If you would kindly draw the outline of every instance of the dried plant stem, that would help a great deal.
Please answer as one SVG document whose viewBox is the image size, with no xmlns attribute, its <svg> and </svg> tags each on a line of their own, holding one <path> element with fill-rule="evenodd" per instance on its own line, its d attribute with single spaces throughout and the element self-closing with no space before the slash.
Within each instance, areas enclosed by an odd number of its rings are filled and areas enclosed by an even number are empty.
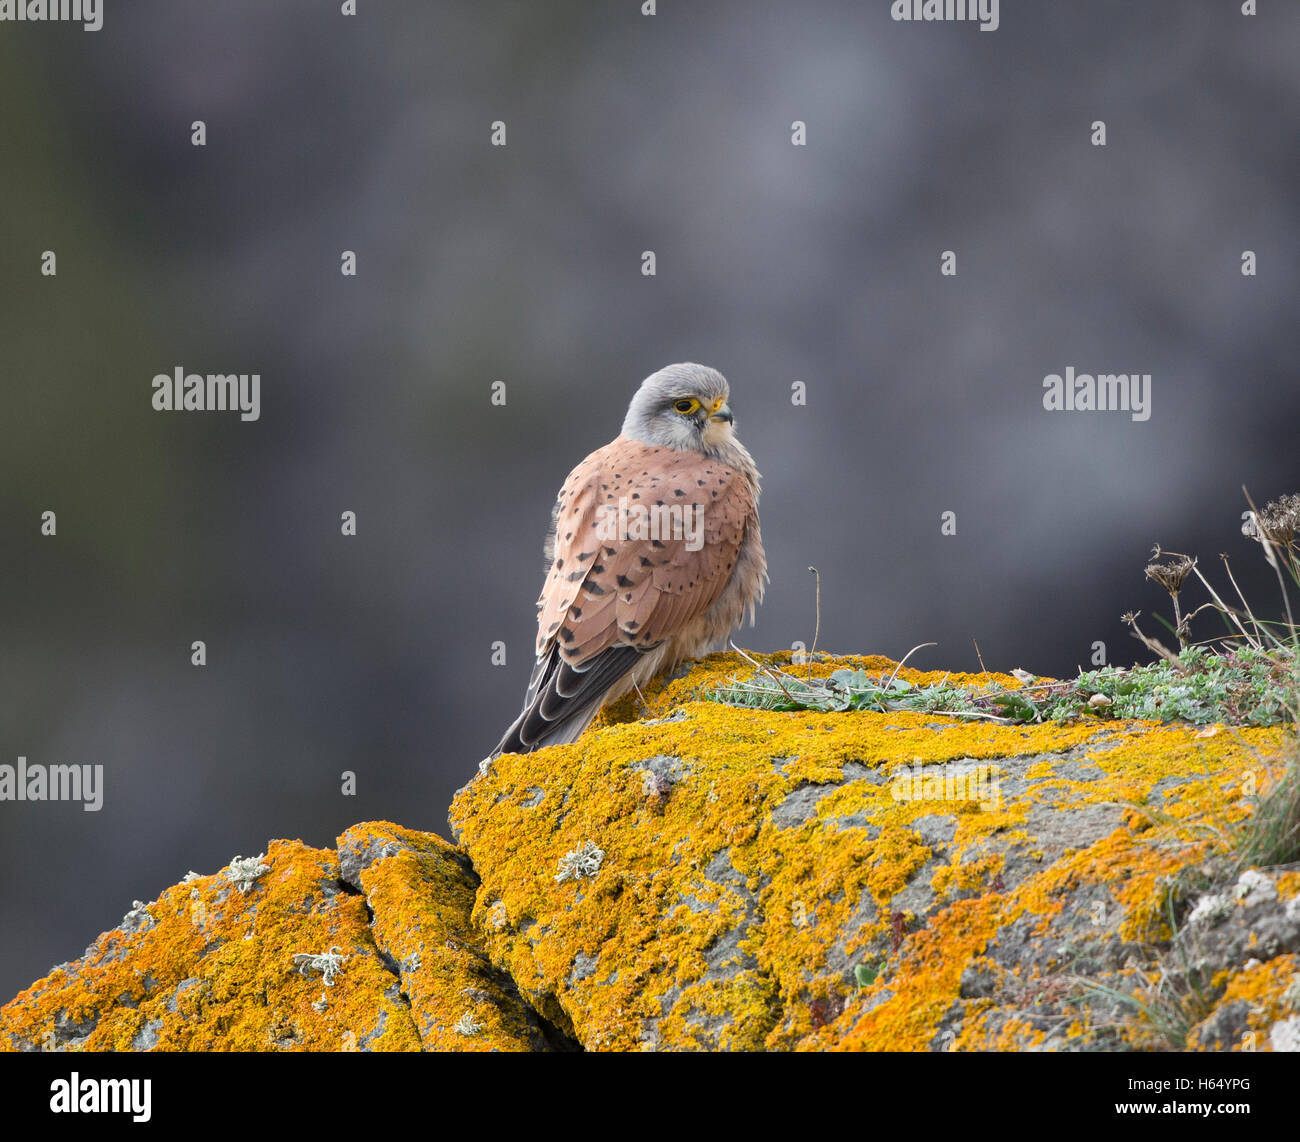
<svg viewBox="0 0 1300 1142">
<path fill-rule="evenodd" d="M 734 640 L 729 640 L 730 646 L 757 669 L 768 675 L 778 686 L 792 704 L 798 704 L 778 676 L 735 644 Z"/>
<path fill-rule="evenodd" d="M 1248 616 L 1256 632 L 1256 637 L 1262 640 L 1264 635 L 1253 615 L 1245 598 L 1231 570 L 1227 554 L 1221 553 L 1220 557 L 1224 565 L 1227 575 L 1243 606 L 1243 610 Z"/>
<path fill-rule="evenodd" d="M 808 657 L 808 678 L 811 682 L 811 674 L 812 656 L 815 655 L 819 639 L 820 627 L 820 576 L 818 570 L 815 566 L 809 566 L 807 570 L 815 576 L 815 629 L 812 647 Z"/>
<path fill-rule="evenodd" d="M 927 642 L 913 647 L 896 666 L 889 679 L 885 684 L 883 688 L 889 690 L 898 673 L 909 658 L 918 650 L 927 647 L 937 646 L 938 642 Z"/>
</svg>

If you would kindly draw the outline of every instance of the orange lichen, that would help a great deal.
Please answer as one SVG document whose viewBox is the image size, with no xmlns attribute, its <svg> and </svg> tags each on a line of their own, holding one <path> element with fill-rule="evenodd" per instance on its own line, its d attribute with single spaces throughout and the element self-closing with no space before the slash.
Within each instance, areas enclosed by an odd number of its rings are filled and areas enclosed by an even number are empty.
<svg viewBox="0 0 1300 1142">
<path fill-rule="evenodd" d="M 1251 961 L 1231 975 L 1213 1011 L 1192 1030 L 1189 1039 L 1193 1044 L 1211 1050 L 1253 1051 L 1270 1049 L 1269 1028 L 1279 1020 L 1289 1018 L 1300 1012 L 1300 955 L 1292 953 L 1277 956 L 1266 962 Z M 1208 1029 L 1214 1014 L 1235 1003 L 1244 1004 L 1247 1031 L 1236 1040 L 1224 1043 L 1213 1037 Z"/>
<path fill-rule="evenodd" d="M 475 893 L 475 878 L 468 873 L 464 854 L 437 836 L 382 822 L 353 827 L 339 839 L 340 851 L 364 848 L 379 849 L 381 854 L 359 871 L 359 878 L 373 916 L 371 932 L 377 946 L 398 969 L 423 1049 L 468 1051 L 535 1050 L 545 1044 L 517 998 L 507 993 L 502 974 L 491 969 L 469 920 Z"/>
<path fill-rule="evenodd" d="M 0 1045 L 7 1049 L 127 1050 L 148 1047 L 164 1050 L 411 1050 L 420 1046 L 410 1015 L 372 941 L 364 900 L 340 891 L 336 856 L 295 841 L 272 841 L 263 862 L 270 868 L 243 894 L 221 872 L 172 886 L 146 908 L 153 923 L 133 934 L 116 928 L 100 937 L 81 961 L 55 970 L 0 1010 Z M 343 957 L 341 971 L 327 988 L 320 975 L 298 971 L 294 956 L 333 951 Z"/>
<path fill-rule="evenodd" d="M 916 713 L 761 711 L 702 701 L 705 691 L 755 669 L 739 655 L 717 655 L 605 713 L 579 741 L 526 755 L 503 755 L 456 797 L 451 818 L 463 848 L 384 822 L 355 827 L 339 839 L 338 854 L 275 841 L 244 896 L 224 873 L 176 885 L 148 906 L 149 924 L 106 932 L 83 961 L 57 969 L 0 1011 L 0 1048 L 534 1050 L 567 1033 L 588 1049 L 1011 1050 L 1080 1043 L 1150 1047 L 1150 1029 L 1093 1017 L 1076 999 L 1075 959 L 1125 963 L 1094 977 L 1120 995 L 1144 996 L 1160 985 L 1156 946 L 1168 940 L 1187 869 L 1219 856 L 1250 808 L 1253 783 L 1284 745 L 1281 729 L 1232 729 L 1203 737 L 1194 727 L 1091 719 L 1071 725 L 1018 726 Z M 1220 972 L 1211 986 L 1216 1011 L 1248 1003 L 1252 1034 L 1287 1014 L 1296 955 Z M 812 665 L 791 667 L 789 655 L 759 656 L 759 663 L 822 675 L 847 667 L 887 676 L 896 668 L 888 659 L 819 657 Z M 333 984 L 295 969 L 296 952 L 342 956 Z M 1273 878 L 1283 900 L 1300 892 L 1300 871 Z M 953 675 L 960 685 L 1018 684 L 1008 676 Z M 902 669 L 897 676 L 921 685 L 944 677 Z"/>
<path fill-rule="evenodd" d="M 1247 729 L 1198 740 L 1194 728 L 1108 721 L 1024 727 L 903 713 L 766 712 L 699 701 L 704 691 L 754 668 L 735 655 L 713 656 L 606 719 L 578 742 L 526 756 L 505 755 L 458 797 L 451 815 L 483 881 L 475 911 L 494 961 L 512 970 L 533 999 L 563 1013 L 581 1042 L 592 1048 L 752 1046 L 760 1026 L 766 1048 L 925 1049 L 934 1046 L 943 1019 L 959 998 L 962 971 L 1009 924 L 1026 921 L 1040 938 L 1059 922 L 1067 893 L 1102 884 L 1098 930 L 1140 946 L 1169 936 L 1164 906 L 1173 874 L 1215 848 L 1213 832 L 1241 815 L 1236 787 L 1245 771 L 1280 745 L 1279 731 Z M 1015 765 L 1024 792 L 985 804 L 950 800 L 923 796 L 931 779 L 944 791 L 943 763 Z M 1045 1036 L 1004 1001 L 972 1001 L 957 1046 L 990 1048 L 1038 1045 Z M 1045 811 L 1105 812 L 1106 829 L 1077 846 L 1068 827 L 1049 858 L 1033 821 Z M 555 862 L 587 838 L 606 852 L 593 881 L 556 886 Z M 657 758 L 678 766 L 680 778 L 660 804 L 647 804 L 638 768 Z M 814 676 L 847 666 L 888 674 L 894 667 L 884 659 L 824 659 L 812 664 Z M 918 830 L 936 814 L 952 823 L 942 857 Z M 866 988 L 856 988 L 850 966 L 874 957 L 886 967 Z M 909 773 L 921 797 L 897 798 L 896 779 Z M 1001 884 L 1010 852 L 1019 855 L 1018 883 Z M 579 956 L 599 966 L 582 980 L 573 979 Z M 1060 1027 L 1087 1034 L 1087 1017 L 1073 1016 Z M 1052 954 L 1041 970 L 1059 972 L 1064 963 Z M 759 656 L 764 665 L 788 663 L 788 656 Z M 646 721 L 620 721 L 636 709 Z M 755 970 L 771 987 L 755 988 Z M 959 681 L 987 685 L 988 675 Z"/>
<path fill-rule="evenodd" d="M 100 937 L 83 960 L 57 969 L 0 1009 L 0 1047 L 5 1049 L 168 1050 L 531 1050 L 545 1046 L 534 1021 L 487 962 L 469 921 L 476 881 L 461 853 L 439 838 L 382 823 L 353 827 L 340 841 L 341 847 L 372 850 L 374 856 L 360 873 L 365 898 L 341 884 L 339 856 L 292 841 L 273 841 L 262 861 L 268 870 L 249 881 L 246 895 L 223 873 L 192 879 L 167 889 L 142 912 L 129 917 L 141 930 L 116 929 Z M 336 966 L 327 983 L 322 968 Z"/>
</svg>

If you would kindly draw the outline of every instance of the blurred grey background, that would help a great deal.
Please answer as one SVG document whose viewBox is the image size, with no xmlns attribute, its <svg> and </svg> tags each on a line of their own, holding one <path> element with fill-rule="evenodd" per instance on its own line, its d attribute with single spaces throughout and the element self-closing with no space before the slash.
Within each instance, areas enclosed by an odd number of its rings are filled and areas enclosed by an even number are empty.
<svg viewBox="0 0 1300 1142">
<path fill-rule="evenodd" d="M 763 523 L 773 582 L 747 646 L 770 651 L 813 636 L 812 563 L 822 570 L 822 649 L 899 655 L 935 639 L 914 664 L 949 669 L 999 668 L 1072 675 L 1102 639 L 1115 663 L 1145 658 L 1118 615 L 1169 609 L 1141 572 L 1152 542 L 1199 554 L 1212 577 L 1222 550 L 1264 608 L 1277 604 L 1276 584 L 1239 530 L 1243 483 L 1260 501 L 1297 488 L 1299 5 L 1268 2 L 1250 19 L 1234 0 L 1003 0 L 1000 28 L 892 22 L 888 0 L 662 0 L 649 18 L 639 2 L 378 3 L 342 17 L 337 0 L 109 0 L 100 33 L 62 25 L 0 24 L 0 761 L 105 765 L 105 806 L 0 803 L 0 1002 L 191 870 L 210 872 L 283 836 L 326 846 L 348 824 L 377 817 L 446 832 L 446 805 L 516 711 L 526 682 L 549 505 L 572 464 L 612 437 L 641 378 L 680 359 L 713 364 L 730 378 L 739 431 L 764 471 Z M 1043 411 L 1042 378 L 1066 368 L 1153 374 L 1152 418 Z M 262 417 L 152 411 L 150 379 L 175 369 L 261 373 Z M 340 536 L 341 511 L 358 512 L 358 537 Z M 340 275 L 341 251 L 357 251 L 358 277 Z M 58 537 L 38 533 L 43 510 L 57 511 Z M 958 277 L 939 275 L 941 251 L 957 253 Z M 208 666 L 189 665 L 193 640 L 207 641 Z M 38 273 L 45 249 L 58 253 L 58 277 Z M 507 147 L 489 146 L 492 121 L 507 123 Z M 207 147 L 191 147 L 190 123 L 207 122 Z M 1259 276 L 1240 274 L 1244 249 L 1257 251 Z M 1089 145 L 1095 119 L 1107 122 L 1108 147 Z M 641 275 L 641 251 L 656 251 L 657 276 Z M 357 796 L 339 795 L 344 770 L 357 773 Z M 492 382 L 507 382 L 507 406 L 491 406 Z M 940 535 L 941 512 L 956 512 L 957 535 Z M 792 382 L 807 384 L 807 407 L 791 406 Z M 491 666 L 493 641 L 507 643 L 508 665 Z M 790 144 L 794 120 L 807 123 L 807 146 Z"/>
</svg>

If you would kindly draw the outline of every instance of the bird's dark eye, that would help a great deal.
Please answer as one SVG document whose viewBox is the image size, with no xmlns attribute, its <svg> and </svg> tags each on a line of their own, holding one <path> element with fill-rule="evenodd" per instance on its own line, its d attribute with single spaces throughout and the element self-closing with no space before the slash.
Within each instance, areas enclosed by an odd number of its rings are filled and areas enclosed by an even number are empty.
<svg viewBox="0 0 1300 1142">
<path fill-rule="evenodd" d="M 700 406 L 699 401 L 693 398 L 686 398 L 675 401 L 673 406 L 676 411 L 684 415 L 688 415 L 692 414 L 698 410 Z"/>
</svg>

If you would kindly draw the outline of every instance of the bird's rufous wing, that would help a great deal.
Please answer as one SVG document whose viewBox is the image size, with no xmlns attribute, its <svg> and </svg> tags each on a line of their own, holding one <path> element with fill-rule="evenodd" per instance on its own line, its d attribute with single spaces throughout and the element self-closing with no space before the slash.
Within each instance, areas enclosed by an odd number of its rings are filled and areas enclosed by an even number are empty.
<svg viewBox="0 0 1300 1142">
<path fill-rule="evenodd" d="M 538 657 L 543 656 L 553 640 L 565 662 L 579 669 L 610 647 L 622 644 L 646 651 L 668 639 L 708 609 L 718 598 L 733 571 L 748 519 L 756 512 L 752 489 L 741 473 L 703 454 L 653 446 L 620 437 L 584 460 L 570 475 L 557 501 L 549 571 L 539 602 Z"/>
<path fill-rule="evenodd" d="M 676 451 L 620 437 L 588 457 L 569 475 L 557 499 L 547 551 L 549 570 L 538 604 L 537 660 L 520 715 L 501 743 L 500 752 L 529 749 L 542 742 L 570 740 L 567 729 L 584 725 L 611 687 L 632 670 L 641 656 L 683 630 L 717 600 L 733 572 L 746 527 L 756 513 L 752 488 L 741 473 L 700 453 Z"/>
</svg>

